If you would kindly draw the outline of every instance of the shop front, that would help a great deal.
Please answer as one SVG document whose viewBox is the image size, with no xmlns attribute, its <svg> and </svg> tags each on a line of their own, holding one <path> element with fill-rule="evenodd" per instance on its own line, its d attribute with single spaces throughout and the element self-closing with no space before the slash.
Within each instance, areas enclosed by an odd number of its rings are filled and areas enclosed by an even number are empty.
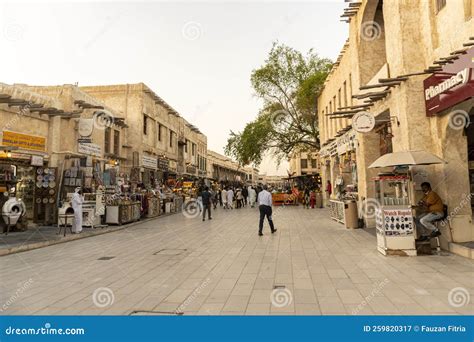
<svg viewBox="0 0 474 342">
<path fill-rule="evenodd" d="M 424 80 L 424 97 L 426 109 L 426 115 L 430 118 L 431 128 L 431 133 L 435 139 L 441 143 L 437 151 L 442 158 L 446 160 L 447 164 L 433 172 L 429 178 L 437 187 L 440 194 L 448 208 L 449 220 L 452 232 L 452 242 L 461 243 L 468 243 L 474 240 L 473 210 L 474 206 L 474 68 L 474 48 L 472 47 L 458 55 L 451 62 L 442 66 L 441 70 Z"/>
<path fill-rule="evenodd" d="M 6 130 L 2 132 L 2 141 L 0 149 L 0 194 L 0 208 L 3 208 L 5 203 L 11 198 L 15 198 L 24 204 L 23 209 L 22 218 L 16 225 L 16 229 L 23 230 L 27 229 L 28 222 L 46 224 L 51 223 L 54 218 L 56 197 L 56 169 L 47 167 L 49 157 L 46 151 L 46 137 L 14 132 Z M 6 225 L 5 219 L 0 219 L 2 227 Z M 15 230 L 14 226 L 9 230 Z M 43 170 L 47 170 L 45 175 Z"/>
</svg>

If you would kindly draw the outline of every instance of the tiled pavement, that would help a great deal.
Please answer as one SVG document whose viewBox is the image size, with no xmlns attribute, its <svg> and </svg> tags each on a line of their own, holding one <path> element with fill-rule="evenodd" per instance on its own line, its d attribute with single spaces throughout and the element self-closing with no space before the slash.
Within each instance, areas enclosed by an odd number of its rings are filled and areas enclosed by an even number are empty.
<svg viewBox="0 0 474 342">
<path fill-rule="evenodd" d="M 212 221 L 203 222 L 198 218 L 188 218 L 180 214 L 146 222 L 124 230 L 16 254 L 0 257 L 0 314 L 132 314 L 156 314 L 180 311 L 187 315 L 246 315 L 415 314 L 474 314 L 473 302 L 465 300 L 474 296 L 474 262 L 455 255 L 407 257 L 384 257 L 377 252 L 375 237 L 364 230 L 348 230 L 328 218 L 328 212 L 324 209 L 307 210 L 300 207 L 277 208 L 274 218 L 278 232 L 272 236 L 266 225 L 263 238 L 257 236 L 257 210 L 248 208 L 230 211 L 217 210 Z M 97 260 L 102 257 L 114 257 L 108 260 Z"/>
</svg>

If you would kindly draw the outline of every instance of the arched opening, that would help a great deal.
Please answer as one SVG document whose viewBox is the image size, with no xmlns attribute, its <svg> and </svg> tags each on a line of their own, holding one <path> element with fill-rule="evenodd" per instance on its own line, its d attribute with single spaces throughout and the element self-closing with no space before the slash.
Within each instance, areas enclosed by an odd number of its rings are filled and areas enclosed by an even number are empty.
<svg viewBox="0 0 474 342">
<path fill-rule="evenodd" d="M 360 82 L 362 86 L 370 82 L 379 71 L 387 62 L 385 40 L 385 27 L 383 11 L 383 0 L 368 0 L 364 10 L 362 23 L 361 23 L 359 35 L 360 41 L 359 57 L 360 73 Z"/>
</svg>

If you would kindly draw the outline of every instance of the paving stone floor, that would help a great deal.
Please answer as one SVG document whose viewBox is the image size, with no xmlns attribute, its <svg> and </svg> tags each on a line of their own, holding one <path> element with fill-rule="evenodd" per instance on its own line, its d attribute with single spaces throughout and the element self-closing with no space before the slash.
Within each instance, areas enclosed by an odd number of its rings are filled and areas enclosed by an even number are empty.
<svg viewBox="0 0 474 342">
<path fill-rule="evenodd" d="M 0 257 L 0 314 L 69 315 L 124 315 L 135 314 L 152 315 L 182 313 L 186 315 L 299 315 L 446 314 L 474 314 L 474 262 L 456 255 L 407 257 L 387 257 L 377 253 L 375 236 L 361 229 L 349 230 L 331 220 L 327 209 L 304 209 L 300 207 L 275 208 L 274 219 L 278 232 L 272 236 L 266 224 L 263 237 L 257 237 L 258 214 L 256 209 L 245 208 L 231 211 L 217 210 L 212 221 L 202 222 L 200 218 L 189 218 L 179 214 L 145 222 L 123 230 L 25 252 Z"/>
</svg>

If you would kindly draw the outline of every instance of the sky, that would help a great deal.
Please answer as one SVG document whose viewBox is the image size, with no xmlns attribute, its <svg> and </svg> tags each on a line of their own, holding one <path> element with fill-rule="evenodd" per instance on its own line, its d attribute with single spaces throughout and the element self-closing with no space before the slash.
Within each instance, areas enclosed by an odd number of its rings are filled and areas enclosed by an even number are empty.
<svg viewBox="0 0 474 342">
<path fill-rule="evenodd" d="M 303 52 L 313 48 L 320 56 L 335 60 L 347 37 L 347 24 L 339 21 L 345 5 L 344 0 L 308 1 L 304 2 L 288 1 L 209 1 L 205 2 L 191 1 L 172 2 L 168 1 L 123 2 L 63 1 L 26 3 L 0 0 L 0 82 L 11 84 L 22 83 L 37 85 L 79 84 L 84 85 L 135 83 L 144 82 L 190 122 L 198 127 L 208 138 L 208 148 L 222 154 L 230 131 L 241 131 L 258 113 L 261 103 L 254 95 L 250 82 L 251 72 L 263 64 L 273 42 L 278 41 Z M 261 173 L 284 175 L 289 166 L 285 161 L 278 167 L 269 155 L 259 167 Z"/>
</svg>

